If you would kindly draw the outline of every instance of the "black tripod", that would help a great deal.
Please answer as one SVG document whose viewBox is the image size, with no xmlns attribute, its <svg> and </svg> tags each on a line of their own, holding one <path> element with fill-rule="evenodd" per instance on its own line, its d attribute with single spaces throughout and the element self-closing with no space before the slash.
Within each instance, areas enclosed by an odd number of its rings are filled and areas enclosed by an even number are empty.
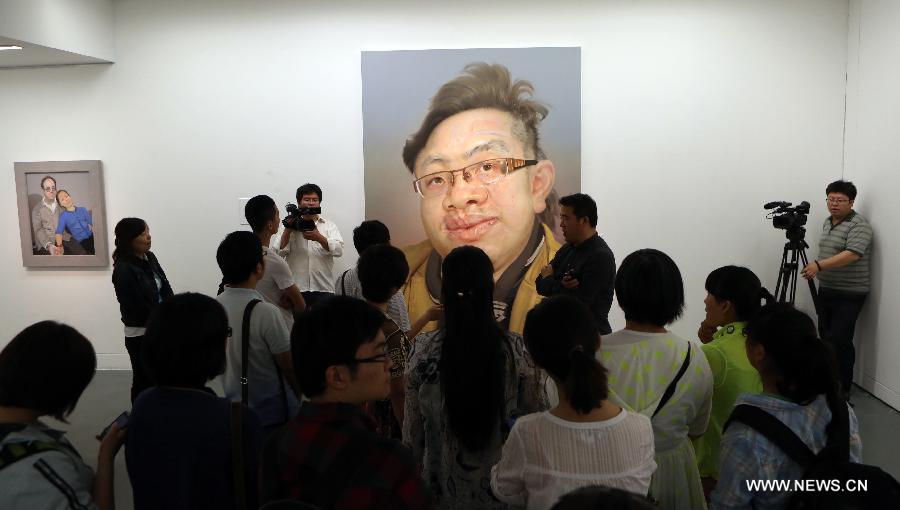
<svg viewBox="0 0 900 510">
<path fill-rule="evenodd" d="M 788 242 L 784 246 L 782 259 L 774 295 L 778 302 L 788 302 L 792 304 L 795 302 L 796 290 L 799 271 L 809 263 L 805 250 L 810 247 L 804 240 L 806 228 L 801 227 L 785 231 Z M 815 309 L 818 311 L 817 291 L 812 280 L 807 280 Z"/>
</svg>

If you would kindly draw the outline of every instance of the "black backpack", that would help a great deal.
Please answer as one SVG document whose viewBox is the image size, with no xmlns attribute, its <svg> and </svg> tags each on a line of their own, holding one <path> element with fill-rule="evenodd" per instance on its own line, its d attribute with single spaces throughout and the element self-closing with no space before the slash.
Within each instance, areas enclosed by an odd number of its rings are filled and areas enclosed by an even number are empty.
<svg viewBox="0 0 900 510">
<path fill-rule="evenodd" d="M 743 423 L 765 436 L 802 467 L 804 472 L 802 483 L 807 490 L 794 490 L 787 506 L 788 510 L 829 509 L 856 510 L 890 508 L 900 503 L 900 482 L 878 467 L 851 462 L 849 455 L 849 413 L 842 401 L 837 410 L 833 410 L 832 422 L 829 426 L 826 446 L 816 455 L 791 429 L 775 417 L 762 409 L 751 405 L 743 404 L 736 406 L 724 427 L 723 432 L 734 420 Z"/>
</svg>

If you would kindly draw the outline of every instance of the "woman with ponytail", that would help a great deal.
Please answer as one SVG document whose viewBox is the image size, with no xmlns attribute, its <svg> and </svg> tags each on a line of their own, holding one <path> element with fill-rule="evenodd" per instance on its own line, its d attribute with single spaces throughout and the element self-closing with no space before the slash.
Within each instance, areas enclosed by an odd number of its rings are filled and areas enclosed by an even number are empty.
<svg viewBox="0 0 900 510">
<path fill-rule="evenodd" d="M 843 405 L 849 419 L 850 461 L 860 463 L 861 447 L 856 416 L 839 395 L 839 380 L 834 354 L 830 345 L 818 339 L 815 325 L 809 316 L 785 303 L 775 303 L 764 306 L 747 326 L 746 352 L 750 363 L 758 371 L 763 387 L 763 394 L 741 394 L 734 405 L 746 404 L 760 408 L 785 424 L 814 452 L 818 452 L 825 446 L 832 423 L 832 411 Z M 711 496 L 711 509 L 760 508 L 775 510 L 785 508 L 793 493 L 789 491 L 750 491 L 746 481 L 759 480 L 802 480 L 803 468 L 759 432 L 741 422 L 733 421 L 723 433 L 719 463 L 719 481 Z"/>
<path fill-rule="evenodd" d="M 141 347 L 146 329 L 146 325 L 152 312 L 161 301 L 173 295 L 173 291 L 155 255 L 150 251 L 151 239 L 149 228 L 143 219 L 131 217 L 120 220 L 115 227 L 115 249 L 112 254 L 113 264 L 112 281 L 120 307 L 121 319 L 124 325 L 125 346 L 130 358 L 133 374 L 131 390 L 131 400 L 133 403 L 139 393 L 153 385 L 141 359 Z"/>
<path fill-rule="evenodd" d="M 704 343 L 702 349 L 710 366 L 713 377 L 712 411 L 706 433 L 693 441 L 705 494 L 709 494 L 718 478 L 718 454 L 723 426 L 733 410 L 735 401 L 740 393 L 761 393 L 762 387 L 758 372 L 749 363 L 745 348 L 745 330 L 747 323 L 759 310 L 764 299 L 767 303 L 774 299 L 762 285 L 758 277 L 749 268 L 734 266 L 725 266 L 712 271 L 706 279 L 705 288 L 708 294 L 704 300 L 706 315 L 697 334 Z"/>
<path fill-rule="evenodd" d="M 417 336 L 408 362 L 403 438 L 422 467 L 422 473 L 441 509 L 507 508 L 493 497 L 490 490 L 490 468 L 496 463 L 512 422 L 516 417 L 546 409 L 546 396 L 537 371 L 519 335 L 503 332 L 495 320 L 493 296 L 494 286 L 492 264 L 487 255 L 477 247 L 463 246 L 452 250 L 443 261 L 441 299 L 445 314 L 441 329 Z"/>
<path fill-rule="evenodd" d="M 552 377 L 560 397 L 558 405 L 549 411 L 528 415 L 517 420 L 503 448 L 501 460 L 492 470 L 491 484 L 495 496 L 507 503 L 532 509 L 549 509 L 565 494 L 582 486 L 601 485 L 646 495 L 655 469 L 653 432 L 650 419 L 640 414 L 629 412 L 608 400 L 607 371 L 594 356 L 601 340 L 589 309 L 575 297 L 560 295 L 544 300 L 527 314 L 523 333 L 526 346 L 536 365 Z"/>
<path fill-rule="evenodd" d="M 622 262 L 616 276 L 615 293 L 626 320 L 625 328 L 604 337 L 599 354 L 601 362 L 609 371 L 610 400 L 631 412 L 639 413 L 651 418 L 654 434 L 657 469 L 651 482 L 650 496 L 659 501 L 660 508 L 669 510 L 704 509 L 706 505 L 694 451 L 689 437 L 698 437 L 706 431 L 711 408 L 712 376 L 706 359 L 696 344 L 669 331 L 665 327 L 681 316 L 684 305 L 683 281 L 677 265 L 667 254 L 654 249 L 641 249 L 627 256 Z"/>
</svg>

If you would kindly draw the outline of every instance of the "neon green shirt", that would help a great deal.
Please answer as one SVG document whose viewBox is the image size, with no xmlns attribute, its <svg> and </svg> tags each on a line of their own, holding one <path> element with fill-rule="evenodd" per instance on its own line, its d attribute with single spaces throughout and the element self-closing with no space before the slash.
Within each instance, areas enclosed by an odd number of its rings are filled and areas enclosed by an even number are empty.
<svg viewBox="0 0 900 510">
<path fill-rule="evenodd" d="M 693 441 L 701 476 L 706 477 L 718 478 L 718 457 L 723 427 L 731 413 L 738 395 L 745 393 L 762 393 L 762 385 L 758 372 L 752 367 L 746 355 L 744 330 L 747 322 L 733 322 L 719 329 L 715 334 L 712 341 L 702 346 L 713 374 L 713 387 L 712 410 L 707 430 L 701 437 Z"/>
</svg>

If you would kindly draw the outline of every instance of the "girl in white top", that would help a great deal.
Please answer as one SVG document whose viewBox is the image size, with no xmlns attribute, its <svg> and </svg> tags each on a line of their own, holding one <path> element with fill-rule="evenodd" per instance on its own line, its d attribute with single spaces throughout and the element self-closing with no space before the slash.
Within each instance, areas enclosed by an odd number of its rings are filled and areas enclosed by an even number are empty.
<svg viewBox="0 0 900 510">
<path fill-rule="evenodd" d="M 677 266 L 671 258 L 658 250 L 644 249 L 633 253 L 624 259 L 616 275 L 615 287 L 617 299 L 626 319 L 625 329 L 604 337 L 598 358 L 609 371 L 609 399 L 628 410 L 651 418 L 654 433 L 657 468 L 651 484 L 650 495 L 659 501 L 660 509 L 706 509 L 695 453 L 689 438 L 705 433 L 711 409 L 712 374 L 705 356 L 699 346 L 666 330 L 665 326 L 673 322 L 681 315 L 684 304 L 683 282 Z M 667 400 L 662 399 L 671 385 L 674 391 Z"/>
<path fill-rule="evenodd" d="M 566 493 L 583 486 L 602 485 L 646 495 L 655 469 L 653 432 L 649 418 L 628 411 L 607 400 L 607 372 L 594 357 L 600 338 L 589 310 L 582 302 L 570 296 L 555 296 L 540 303 L 527 314 L 523 333 L 526 345 L 536 364 L 550 375 L 559 391 L 559 404 L 549 411 L 523 416 L 516 421 L 503 448 L 501 458 L 491 471 L 491 485 L 494 495 L 504 503 L 535 509 L 549 509 Z"/>
</svg>

